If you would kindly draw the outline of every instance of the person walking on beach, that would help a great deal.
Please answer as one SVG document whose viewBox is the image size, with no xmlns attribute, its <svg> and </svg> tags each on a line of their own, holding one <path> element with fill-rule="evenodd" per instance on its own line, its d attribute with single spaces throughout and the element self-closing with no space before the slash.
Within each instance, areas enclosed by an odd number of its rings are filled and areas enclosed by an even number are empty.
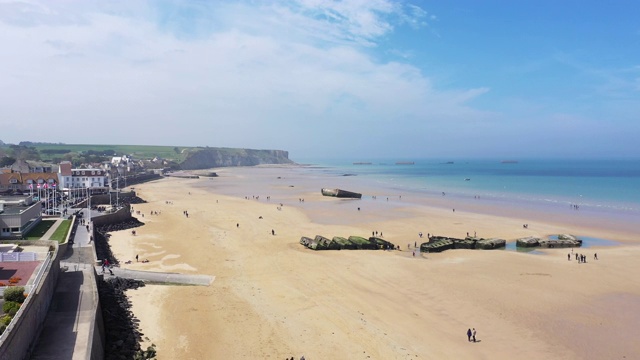
<svg viewBox="0 0 640 360">
<path fill-rule="evenodd" d="M 597 253 L 594 253 L 594 260 L 598 260 Z"/>
<path fill-rule="evenodd" d="M 470 342 L 471 340 L 472 332 L 470 328 L 467 331 L 468 341 Z"/>
<path fill-rule="evenodd" d="M 472 338 L 473 342 L 476 342 L 476 330 L 477 329 L 473 328 L 472 333 Z"/>
<path fill-rule="evenodd" d="M 571 259 L 571 255 L 572 254 L 568 253 L 568 261 L 572 260 Z"/>
<path fill-rule="evenodd" d="M 275 235 L 275 231 L 272 229 L 271 231 L 272 235 Z"/>
<path fill-rule="evenodd" d="M 136 262 L 140 261 L 139 260 L 139 258 L 138 253 L 135 258 L 136 258 Z"/>
</svg>

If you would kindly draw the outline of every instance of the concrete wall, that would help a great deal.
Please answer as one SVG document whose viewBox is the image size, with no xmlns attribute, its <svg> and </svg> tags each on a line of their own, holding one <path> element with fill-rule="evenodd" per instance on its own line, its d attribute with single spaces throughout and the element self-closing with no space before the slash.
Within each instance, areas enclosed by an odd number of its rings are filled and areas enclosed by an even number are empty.
<svg viewBox="0 0 640 360">
<path fill-rule="evenodd" d="M 13 243 L 29 245 L 48 246 L 53 249 L 52 260 L 46 270 L 38 287 L 32 291 L 23 304 L 10 325 L 0 337 L 0 360 L 11 360 L 24 359 L 35 344 L 41 331 L 51 303 L 56 288 L 57 282 L 60 272 L 60 253 L 57 241 L 40 240 L 35 241 L 2 241 L 1 243 Z"/>
<path fill-rule="evenodd" d="M 91 195 L 91 206 L 105 205 L 110 203 L 110 200 L 114 205 L 118 199 L 118 202 L 126 202 L 130 198 L 136 196 L 135 191 L 124 192 L 124 191 L 116 195 L 116 193 L 112 193 L 111 195 L 107 194 Z"/>
<path fill-rule="evenodd" d="M 116 212 L 108 214 L 104 214 L 97 216 L 92 217 L 92 221 L 94 226 L 100 226 L 110 224 L 117 223 L 129 220 L 131 216 L 130 206 L 127 204 L 121 208 Z"/>
<path fill-rule="evenodd" d="M 91 328 L 88 335 L 87 354 L 88 360 L 103 360 L 105 353 L 104 349 L 105 339 L 105 334 L 104 325 L 100 303 L 98 296 L 95 296 L 97 300 L 94 309 L 93 318 L 91 322 L 93 326 Z M 92 286 L 92 291 L 98 294 L 98 276 L 94 266 L 90 272 L 90 278 L 89 280 Z"/>
</svg>

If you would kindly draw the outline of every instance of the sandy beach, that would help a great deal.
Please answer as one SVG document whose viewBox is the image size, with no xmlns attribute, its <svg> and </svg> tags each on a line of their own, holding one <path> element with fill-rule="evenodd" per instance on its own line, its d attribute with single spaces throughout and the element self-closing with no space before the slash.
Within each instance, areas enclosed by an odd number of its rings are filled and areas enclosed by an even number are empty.
<svg viewBox="0 0 640 360">
<path fill-rule="evenodd" d="M 304 355 L 308 359 L 640 359 L 640 343 L 635 339 L 640 318 L 640 277 L 638 237 L 632 223 L 567 212 L 546 213 L 514 208 L 506 209 L 487 204 L 385 192 L 372 186 L 364 190 L 350 188 L 357 179 L 346 177 L 325 178 L 305 175 L 294 167 L 267 167 L 214 169 L 220 177 L 193 179 L 168 178 L 135 186 L 135 192 L 149 203 L 132 206 L 145 215 L 136 217 L 146 224 L 133 236 L 130 231 L 113 232 L 109 244 L 124 268 L 215 275 L 210 287 L 153 285 L 128 292 L 143 333 L 156 345 L 160 359 L 297 359 Z M 497 237 L 511 241 L 520 237 L 567 233 L 615 240 L 618 245 L 574 249 L 587 256 L 587 264 L 566 260 L 572 249 L 549 249 L 538 255 L 505 250 L 452 250 L 437 254 L 414 254 L 414 244 L 426 241 L 426 233 L 464 238 L 468 231 L 484 238 Z M 369 236 L 374 231 L 383 232 L 384 238 L 400 246 L 401 251 L 312 251 L 298 244 L 301 236 Z M 345 200 L 321 196 L 321 187 L 339 187 L 375 195 L 377 199 Z M 468 328 L 477 329 L 477 343 L 466 341 Z M 149 263 L 135 262 L 135 255 Z"/>
</svg>

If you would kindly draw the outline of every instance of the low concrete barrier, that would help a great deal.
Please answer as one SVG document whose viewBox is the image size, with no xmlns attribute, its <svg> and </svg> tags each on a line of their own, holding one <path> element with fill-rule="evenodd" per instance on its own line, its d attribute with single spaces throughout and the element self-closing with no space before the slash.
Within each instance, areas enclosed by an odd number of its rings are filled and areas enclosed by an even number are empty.
<svg viewBox="0 0 640 360">
<path fill-rule="evenodd" d="M 2 241 L 1 243 L 13 243 L 29 245 L 48 246 L 53 253 L 52 258 L 42 275 L 42 279 L 39 284 L 34 284 L 34 288 L 26 299 L 5 331 L 0 337 L 0 360 L 7 360 L 24 359 L 28 357 L 41 331 L 53 297 L 60 272 L 59 257 L 59 249 L 57 241 L 41 240 L 33 241 Z"/>
</svg>

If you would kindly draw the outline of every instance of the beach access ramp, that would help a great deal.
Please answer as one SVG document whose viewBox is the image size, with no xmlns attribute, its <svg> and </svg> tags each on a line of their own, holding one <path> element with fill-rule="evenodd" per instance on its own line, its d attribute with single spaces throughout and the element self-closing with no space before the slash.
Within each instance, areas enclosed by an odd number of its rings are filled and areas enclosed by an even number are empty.
<svg viewBox="0 0 640 360">
<path fill-rule="evenodd" d="M 216 276 L 192 274 L 185 274 L 149 271 L 131 270 L 117 267 L 112 267 L 113 276 L 142 281 L 156 283 L 179 284 L 185 285 L 208 286 L 214 281 L 215 277 Z M 100 275 L 102 271 L 101 266 L 96 266 L 96 270 Z M 106 270 L 103 276 L 108 277 L 112 276 L 108 270 Z"/>
</svg>

